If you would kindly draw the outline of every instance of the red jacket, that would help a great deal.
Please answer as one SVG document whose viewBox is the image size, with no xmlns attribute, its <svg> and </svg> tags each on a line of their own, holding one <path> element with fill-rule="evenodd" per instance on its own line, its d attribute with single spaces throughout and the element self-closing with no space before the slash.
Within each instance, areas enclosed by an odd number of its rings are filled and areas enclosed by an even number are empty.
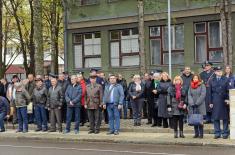
<svg viewBox="0 0 235 155">
<path fill-rule="evenodd" d="M 82 88 L 82 94 L 81 101 L 81 105 L 84 106 L 85 105 L 85 101 L 86 87 L 86 83 L 84 79 L 80 81 L 80 84 Z"/>
</svg>

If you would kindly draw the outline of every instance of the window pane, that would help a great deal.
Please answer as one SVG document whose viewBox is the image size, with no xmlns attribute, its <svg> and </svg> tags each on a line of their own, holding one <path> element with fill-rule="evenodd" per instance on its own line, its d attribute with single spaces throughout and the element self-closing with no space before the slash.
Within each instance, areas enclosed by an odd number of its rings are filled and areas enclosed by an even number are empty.
<svg viewBox="0 0 235 155">
<path fill-rule="evenodd" d="M 160 40 L 150 40 L 150 48 L 152 56 L 152 64 L 161 64 L 161 44 Z"/>
<path fill-rule="evenodd" d="M 122 36 L 129 36 L 130 34 L 130 29 L 125 29 L 120 32 L 122 32 Z"/>
<path fill-rule="evenodd" d="M 101 53 L 101 45 L 99 44 L 95 45 L 93 45 L 93 55 L 100 55 Z"/>
<path fill-rule="evenodd" d="M 119 42 L 112 42 L 111 45 L 111 58 L 119 58 Z"/>
<path fill-rule="evenodd" d="M 210 51 L 209 54 L 209 60 L 215 62 L 222 62 L 223 60 L 223 51 L 222 50 L 220 51 Z"/>
<path fill-rule="evenodd" d="M 86 58 L 85 61 L 85 66 L 86 68 L 97 67 L 101 67 L 101 58 Z"/>
<path fill-rule="evenodd" d="M 184 25 L 176 25 L 175 28 L 175 49 L 184 49 Z"/>
<path fill-rule="evenodd" d="M 160 27 L 150 27 L 150 36 L 153 37 L 160 36 Z"/>
<path fill-rule="evenodd" d="M 134 66 L 139 65 L 139 55 L 135 55 L 137 56 L 126 56 L 122 57 L 122 66 Z"/>
<path fill-rule="evenodd" d="M 131 40 L 129 39 L 124 39 L 126 40 L 121 40 L 121 49 L 122 53 L 131 53 Z"/>
<path fill-rule="evenodd" d="M 139 52 L 139 44 L 138 39 L 132 39 L 131 42 L 131 52 Z"/>
<path fill-rule="evenodd" d="M 119 67 L 120 66 L 119 57 L 118 59 L 116 58 L 111 58 L 111 66 L 114 67 Z"/>
<path fill-rule="evenodd" d="M 120 31 L 112 31 L 110 32 L 111 36 L 111 40 L 119 40 L 120 39 L 119 32 Z"/>
<path fill-rule="evenodd" d="M 74 48 L 74 56 L 75 68 L 82 68 L 83 67 L 82 64 L 83 63 L 82 60 L 82 45 L 75 45 Z"/>
<path fill-rule="evenodd" d="M 85 34 L 85 39 L 92 39 L 92 33 L 88 33 L 90 34 Z"/>
<path fill-rule="evenodd" d="M 132 31 L 132 35 L 138 35 L 139 34 L 138 29 L 139 28 L 133 28 Z"/>
<path fill-rule="evenodd" d="M 164 29 L 163 32 L 164 33 L 163 36 L 164 34 L 164 38 L 163 47 L 164 51 L 168 51 L 168 27 L 166 26 L 162 29 Z M 173 46 L 173 27 L 171 27 L 171 41 L 172 49 L 174 49 Z"/>
<path fill-rule="evenodd" d="M 93 55 L 93 45 L 85 45 L 84 48 L 84 53 L 86 56 L 89 55 Z"/>
<path fill-rule="evenodd" d="M 184 64 L 184 53 L 173 53 L 171 54 L 172 56 L 171 55 L 172 60 L 172 64 Z M 168 53 L 164 53 L 163 56 L 163 62 L 164 64 L 168 64 L 169 62 L 169 54 Z"/>
<path fill-rule="evenodd" d="M 77 44 L 82 44 L 82 35 L 74 35 L 74 39 L 73 42 Z"/>
<path fill-rule="evenodd" d="M 198 33 L 202 33 L 206 31 L 205 24 L 206 23 L 196 23 L 195 26 L 195 32 Z"/>
<path fill-rule="evenodd" d="M 196 42 L 196 46 L 195 50 L 196 49 L 195 53 L 196 57 L 196 62 L 200 62 L 200 63 L 205 61 L 207 58 L 207 56 L 206 51 L 207 53 L 206 44 L 206 36 L 196 36 L 195 40 Z"/>
<path fill-rule="evenodd" d="M 209 24 L 209 47 L 212 48 L 220 47 L 220 26 L 219 22 L 212 22 L 210 23 Z"/>
<path fill-rule="evenodd" d="M 101 38 L 101 36 L 100 32 L 98 32 L 94 34 L 95 36 L 95 38 Z"/>
</svg>

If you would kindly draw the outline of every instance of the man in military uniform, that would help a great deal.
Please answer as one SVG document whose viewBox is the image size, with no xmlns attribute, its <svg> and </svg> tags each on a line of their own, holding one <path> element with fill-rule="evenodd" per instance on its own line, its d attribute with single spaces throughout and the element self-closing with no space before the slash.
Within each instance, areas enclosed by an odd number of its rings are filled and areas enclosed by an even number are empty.
<svg viewBox="0 0 235 155">
<path fill-rule="evenodd" d="M 206 97 L 205 101 L 206 105 L 206 111 L 207 113 L 205 118 L 206 122 L 205 122 L 206 124 L 211 123 L 212 123 L 212 117 L 211 119 L 212 113 L 211 107 L 210 109 L 209 106 L 209 94 L 208 96 L 209 88 L 209 84 L 211 80 L 212 80 L 215 75 L 212 67 L 213 64 L 211 62 L 207 61 L 206 60 L 204 64 L 203 73 L 202 71 L 200 75 L 201 77 L 201 78 L 203 81 L 206 87 Z"/>
</svg>

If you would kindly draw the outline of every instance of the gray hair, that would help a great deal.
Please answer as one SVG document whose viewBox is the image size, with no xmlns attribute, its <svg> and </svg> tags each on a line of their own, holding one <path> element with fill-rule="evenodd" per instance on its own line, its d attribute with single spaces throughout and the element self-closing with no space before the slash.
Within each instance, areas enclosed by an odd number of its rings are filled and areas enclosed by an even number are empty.
<svg viewBox="0 0 235 155">
<path fill-rule="evenodd" d="M 18 89 L 23 87 L 23 83 L 21 82 L 16 82 L 14 85 L 15 89 Z"/>
</svg>

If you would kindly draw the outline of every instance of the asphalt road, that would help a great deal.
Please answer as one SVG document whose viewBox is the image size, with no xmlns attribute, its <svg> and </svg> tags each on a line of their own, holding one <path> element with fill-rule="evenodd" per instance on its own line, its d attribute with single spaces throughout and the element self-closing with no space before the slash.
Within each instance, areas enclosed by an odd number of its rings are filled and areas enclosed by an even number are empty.
<svg viewBox="0 0 235 155">
<path fill-rule="evenodd" d="M 191 146 L 193 147 L 183 146 L 169 146 L 147 145 L 120 144 L 95 143 L 65 143 L 67 142 L 56 143 L 37 141 L 33 141 L 17 140 L 13 141 L 9 140 L 0 140 L 0 155 L 235 155 L 235 148 L 205 147 Z"/>
</svg>

